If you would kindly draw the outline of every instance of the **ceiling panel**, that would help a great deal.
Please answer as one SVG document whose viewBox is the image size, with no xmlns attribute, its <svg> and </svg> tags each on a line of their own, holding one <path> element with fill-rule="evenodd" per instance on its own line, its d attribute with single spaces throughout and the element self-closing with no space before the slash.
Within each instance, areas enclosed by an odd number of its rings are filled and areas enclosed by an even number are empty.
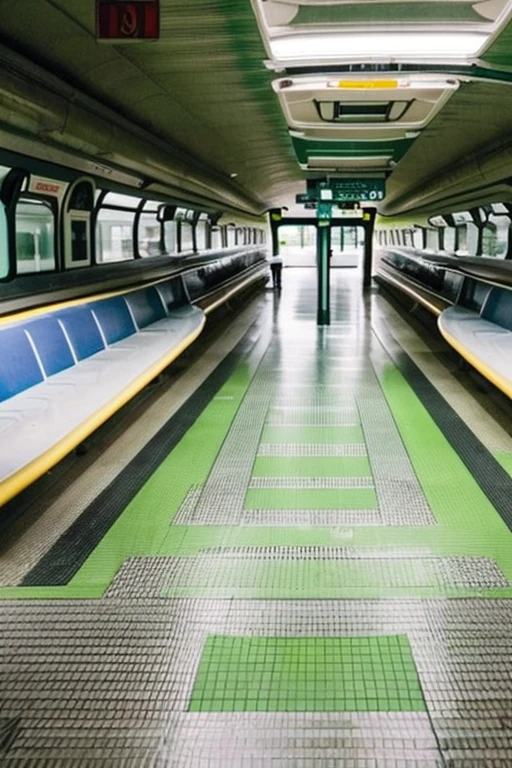
<svg viewBox="0 0 512 768">
<path fill-rule="evenodd" d="M 282 2 L 251 0 L 162 0 L 162 32 L 160 41 L 131 44 L 98 44 L 94 36 L 94 3 L 81 0 L 23 0 L 23 14 L 18 0 L 0 0 L 3 39 L 8 45 L 46 67 L 63 79 L 166 142 L 170 157 L 189 158 L 191 173 L 206 167 L 228 187 L 247 193 L 259 210 L 278 205 L 290 205 L 296 193 L 304 190 L 304 179 L 315 172 L 300 169 L 323 167 L 336 169 L 336 173 L 357 172 L 373 157 L 380 170 L 385 157 L 388 194 L 382 210 L 406 208 L 422 188 L 439 184 L 453 169 L 486 157 L 487 153 L 507 144 L 512 134 L 510 72 L 497 73 L 505 82 L 466 82 L 462 71 L 475 74 L 477 70 L 464 68 L 469 62 L 448 56 L 443 76 L 462 83 L 438 109 L 439 92 L 426 93 L 423 114 L 410 109 L 409 120 L 390 120 L 388 126 L 368 113 L 365 120 L 342 118 L 334 126 L 311 118 L 311 105 L 319 93 L 309 94 L 309 104 L 290 103 L 283 111 L 271 83 L 299 76 L 294 70 L 273 71 L 265 66 L 271 40 L 327 33 L 349 31 L 352 36 L 384 32 L 389 50 L 385 61 L 365 60 L 339 47 L 335 64 L 349 71 L 332 75 L 340 80 L 357 76 L 371 79 L 402 77 L 393 46 L 393 31 L 451 34 L 453 41 L 466 32 L 493 36 L 494 24 L 506 10 L 503 0 L 430 2 L 422 0 L 400 3 L 377 0 L 287 0 Z M 512 31 L 507 27 L 492 39 L 484 59 L 494 67 L 512 66 Z M 374 94 L 337 99 L 342 103 L 382 103 Z M 407 96 L 386 94 L 387 104 L 398 103 Z M 322 78 L 332 74 L 330 66 L 323 65 Z M 263 30 L 262 13 L 269 23 Z M 505 163 L 502 172 L 512 171 Z"/>
<path fill-rule="evenodd" d="M 290 187 L 300 176 L 284 120 L 270 85 L 271 75 L 262 64 L 265 54 L 249 2 L 205 0 L 162 0 L 162 38 L 157 42 L 111 45 L 95 41 L 94 3 L 81 0 L 24 0 L 24 14 L 19 14 L 19 2 L 0 0 L 3 33 L 8 42 L 93 96 L 113 107 L 123 115 L 168 141 L 171 155 L 175 146 L 186 151 L 252 196 L 260 208 L 268 207 L 276 197 L 288 194 Z M 236 183 L 229 179 L 236 172 Z"/>
</svg>

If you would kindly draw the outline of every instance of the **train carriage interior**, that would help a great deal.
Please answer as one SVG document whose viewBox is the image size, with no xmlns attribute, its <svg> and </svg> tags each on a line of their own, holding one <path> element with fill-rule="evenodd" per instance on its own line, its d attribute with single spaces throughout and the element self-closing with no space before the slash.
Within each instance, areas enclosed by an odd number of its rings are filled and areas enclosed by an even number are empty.
<svg viewBox="0 0 512 768">
<path fill-rule="evenodd" d="M 510 768 L 512 761 L 512 83 L 512 0 L 22 0 L 0 0 L 0 765 L 13 768 Z"/>
</svg>

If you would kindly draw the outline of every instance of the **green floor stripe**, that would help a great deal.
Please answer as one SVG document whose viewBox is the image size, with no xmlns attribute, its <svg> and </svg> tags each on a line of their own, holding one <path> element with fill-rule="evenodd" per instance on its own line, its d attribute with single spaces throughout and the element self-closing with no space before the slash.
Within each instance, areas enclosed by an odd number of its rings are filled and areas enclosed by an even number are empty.
<svg viewBox="0 0 512 768">
<path fill-rule="evenodd" d="M 248 637 L 215 635 L 207 638 L 189 705 L 190 712 L 301 712 L 329 711 L 338 712 L 392 712 L 425 711 L 425 705 L 411 649 L 406 636 L 355 637 Z"/>
<path fill-rule="evenodd" d="M 245 363 L 237 369 L 173 451 L 137 495 L 70 583 L 70 588 L 89 585 L 93 590 L 98 585 L 108 586 L 125 559 L 132 556 L 158 554 L 169 531 L 169 526 L 192 484 L 204 482 L 249 384 L 253 373 Z"/>
<path fill-rule="evenodd" d="M 388 365 L 383 373 L 381 384 L 425 495 L 438 522 L 443 525 L 472 529 L 477 539 L 481 529 L 494 532 L 498 540 L 503 534 L 510 538 L 510 532 L 465 465 L 448 442 L 401 374 L 393 365 Z"/>
<path fill-rule="evenodd" d="M 257 457 L 253 469 L 253 476 L 282 477 L 364 477 L 371 476 L 370 464 L 367 457 L 353 456 L 355 457 Z"/>
<path fill-rule="evenodd" d="M 252 489 L 247 492 L 245 500 L 244 508 L 248 510 L 267 509 L 301 510 L 314 509 L 318 510 L 327 509 L 377 509 L 377 498 L 373 489 L 281 489 Z"/>
</svg>

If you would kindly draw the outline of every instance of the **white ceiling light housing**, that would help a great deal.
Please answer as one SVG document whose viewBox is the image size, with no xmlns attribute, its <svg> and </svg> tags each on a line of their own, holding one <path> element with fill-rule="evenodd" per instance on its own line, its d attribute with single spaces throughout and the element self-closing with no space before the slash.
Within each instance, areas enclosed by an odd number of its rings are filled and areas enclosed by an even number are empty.
<svg viewBox="0 0 512 768">
<path fill-rule="evenodd" d="M 278 79 L 273 82 L 273 87 L 278 96 L 289 127 L 293 132 L 301 132 L 304 138 L 317 139 L 360 140 L 410 138 L 410 132 L 422 130 L 458 88 L 460 83 L 458 78 L 432 74 L 417 74 L 413 75 L 382 76 L 344 75 L 342 80 L 331 75 L 306 75 Z"/>
<path fill-rule="evenodd" d="M 380 156 L 341 157 L 337 156 L 309 156 L 307 164 L 301 164 L 301 167 L 306 170 L 355 171 L 388 170 L 392 157 L 388 155 Z"/>
<path fill-rule="evenodd" d="M 293 62 L 321 62 L 330 61 L 383 59 L 390 61 L 403 59 L 412 60 L 448 60 L 474 57 L 488 38 L 488 31 L 421 31 L 404 29 L 404 31 L 358 31 L 306 33 L 289 34 L 269 39 L 272 57 L 280 63 L 289 65 Z"/>
</svg>

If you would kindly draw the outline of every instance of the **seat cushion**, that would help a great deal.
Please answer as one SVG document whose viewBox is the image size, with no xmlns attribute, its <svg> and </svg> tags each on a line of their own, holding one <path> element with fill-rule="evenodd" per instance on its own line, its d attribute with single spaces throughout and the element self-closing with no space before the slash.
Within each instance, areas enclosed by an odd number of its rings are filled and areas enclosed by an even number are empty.
<svg viewBox="0 0 512 768">
<path fill-rule="evenodd" d="M 0 402 L 6 400 L 31 387 L 43 381 L 43 374 L 33 348 L 27 335 L 22 327 L 14 327 L 2 330 L 0 337 Z"/>
</svg>

